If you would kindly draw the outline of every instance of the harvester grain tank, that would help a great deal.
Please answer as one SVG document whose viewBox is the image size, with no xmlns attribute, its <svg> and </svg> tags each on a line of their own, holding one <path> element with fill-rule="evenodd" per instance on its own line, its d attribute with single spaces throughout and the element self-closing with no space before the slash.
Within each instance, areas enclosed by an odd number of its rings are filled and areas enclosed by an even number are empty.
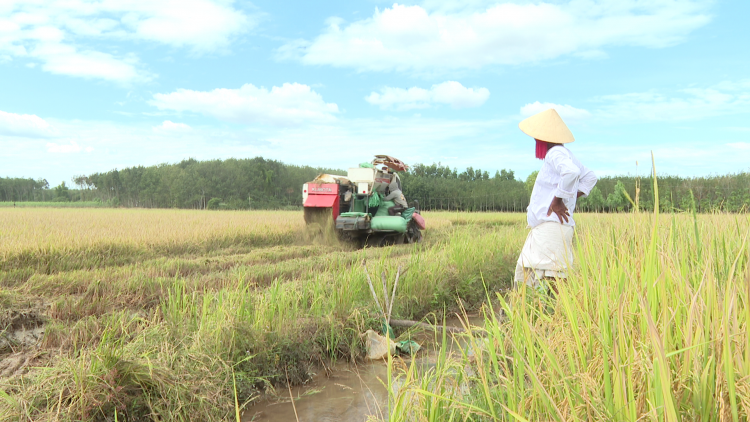
<svg viewBox="0 0 750 422">
<path fill-rule="evenodd" d="M 319 224 L 324 227 L 328 224 L 332 224 L 340 238 L 374 246 L 398 243 L 412 243 L 421 241 L 425 222 L 424 218 L 420 215 L 418 203 L 392 215 L 387 211 L 396 204 L 391 201 L 383 200 L 389 192 L 389 184 L 397 177 L 394 172 L 407 170 L 407 166 L 398 159 L 384 155 L 376 155 L 372 162 L 348 169 L 347 176 L 321 174 L 314 180 L 303 185 L 304 218 L 308 225 Z"/>
</svg>

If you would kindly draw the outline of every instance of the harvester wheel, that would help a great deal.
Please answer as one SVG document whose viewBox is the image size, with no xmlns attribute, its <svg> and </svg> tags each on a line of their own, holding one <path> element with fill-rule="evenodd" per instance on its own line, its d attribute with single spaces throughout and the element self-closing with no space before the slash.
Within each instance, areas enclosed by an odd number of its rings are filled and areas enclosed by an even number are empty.
<svg viewBox="0 0 750 422">
<path fill-rule="evenodd" d="M 370 248 L 374 247 L 381 247 L 386 245 L 386 236 L 381 234 L 369 234 L 363 241 L 361 246 Z"/>
<path fill-rule="evenodd" d="M 422 234 L 416 224 L 413 220 L 409 222 L 405 236 L 405 241 L 410 244 L 415 243 L 420 243 L 422 240 Z"/>
</svg>

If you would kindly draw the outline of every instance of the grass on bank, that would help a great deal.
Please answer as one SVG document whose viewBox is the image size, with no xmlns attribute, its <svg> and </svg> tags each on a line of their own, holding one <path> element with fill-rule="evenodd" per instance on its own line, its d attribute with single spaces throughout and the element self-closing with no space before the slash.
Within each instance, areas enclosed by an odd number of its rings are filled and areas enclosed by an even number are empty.
<svg viewBox="0 0 750 422">
<path fill-rule="evenodd" d="M 420 318 L 435 310 L 454 305 L 458 296 L 468 305 L 478 305 L 484 299 L 481 277 L 491 277 L 493 289 L 503 287 L 509 278 L 523 222 L 521 215 L 499 215 L 492 218 L 440 213 L 426 215 L 429 227 L 423 244 L 354 251 L 336 244 L 320 244 L 305 233 L 300 212 L 217 212 L 114 210 L 67 211 L 63 210 L 33 210 L 11 213 L 0 211 L 3 224 L 0 269 L 0 300 L 3 322 L 11 331 L 31 322 L 45 327 L 40 349 L 16 344 L 0 350 L 7 360 L 19 357 L 30 359 L 30 364 L 9 374 L 0 367 L 0 420 L 113 420 L 210 420 L 228 419 L 234 415 L 234 396 L 242 404 L 273 384 L 305 381 L 314 366 L 329 359 L 359 359 L 362 355 L 359 333 L 379 326 L 360 262 L 366 259 L 370 272 L 393 272 L 398 265 L 410 268 L 401 280 L 393 317 Z M 469 221 L 493 221 L 490 226 Z"/>
</svg>

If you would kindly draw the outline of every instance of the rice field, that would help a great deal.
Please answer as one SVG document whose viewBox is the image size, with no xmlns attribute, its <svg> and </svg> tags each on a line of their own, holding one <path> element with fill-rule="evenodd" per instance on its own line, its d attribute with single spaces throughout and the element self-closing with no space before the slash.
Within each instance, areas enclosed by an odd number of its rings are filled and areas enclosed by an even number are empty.
<svg viewBox="0 0 750 422">
<path fill-rule="evenodd" d="M 362 359 L 361 331 L 381 326 L 365 280 L 363 261 L 370 272 L 394 274 L 399 265 L 410 270 L 401 278 L 394 316 L 417 319 L 456 306 L 458 296 L 478 307 L 484 297 L 483 276 L 492 290 L 504 287 L 512 270 L 514 230 L 493 230 L 502 227 L 523 229 L 518 215 L 489 217 L 448 214 L 426 214 L 430 226 L 425 243 L 359 251 L 305 228 L 301 212 L 262 212 L 85 209 L 0 209 L 0 302 L 3 333 L 0 342 L 0 420 L 114 420 L 218 420 L 227 419 L 275 384 L 304 382 L 317 367 L 332 360 Z"/>
<path fill-rule="evenodd" d="M 750 414 L 750 338 L 746 329 L 750 317 L 749 220 L 747 215 L 585 215 L 578 219 L 576 269 L 555 295 L 522 288 L 498 297 L 500 309 L 485 308 L 484 335 L 466 335 L 470 348 L 456 359 L 443 358 L 435 370 L 421 375 L 408 367 L 402 376 L 406 385 L 393 395 L 390 421 L 500 420 L 505 421 L 747 421 Z"/>
<path fill-rule="evenodd" d="M 750 350 L 746 324 L 750 316 L 750 256 L 747 243 L 750 221 L 747 215 L 577 215 L 576 266 L 556 297 L 524 289 L 508 291 L 518 252 L 527 234 L 524 214 L 425 213 L 428 226 L 423 244 L 357 250 L 305 228 L 301 212 L 0 208 L 0 406 L 0 421 L 236 420 L 240 412 L 273 386 L 300 383 L 332 360 L 357 361 L 364 355 L 360 332 L 381 327 L 378 311 L 370 295 L 365 274 L 385 274 L 391 284 L 398 268 L 409 269 L 399 280 L 393 318 L 439 320 L 448 312 L 483 309 L 486 319 L 482 332 L 466 339 L 474 352 L 457 357 L 441 356 L 435 369 L 420 373 L 394 357 L 388 363 L 404 386 L 391 396 L 390 420 L 519 420 L 623 420 L 747 420 L 750 407 Z"/>
</svg>

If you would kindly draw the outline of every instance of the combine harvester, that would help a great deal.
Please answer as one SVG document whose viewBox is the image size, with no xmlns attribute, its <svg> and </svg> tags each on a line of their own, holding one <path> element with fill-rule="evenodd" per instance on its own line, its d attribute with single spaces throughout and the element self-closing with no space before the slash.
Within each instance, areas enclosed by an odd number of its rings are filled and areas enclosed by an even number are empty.
<svg viewBox="0 0 750 422">
<path fill-rule="evenodd" d="M 421 230 L 425 228 L 425 219 L 420 215 L 418 202 L 394 216 L 389 215 L 389 208 L 394 207 L 394 202 L 382 199 L 387 195 L 388 187 L 395 176 L 394 171 L 404 171 L 408 168 L 403 162 L 390 156 L 376 155 L 372 163 L 364 163 L 355 168 L 349 168 L 347 176 L 321 174 L 314 180 L 303 185 L 304 218 L 308 226 L 319 224 L 324 228 L 331 223 L 340 240 L 356 242 L 361 246 L 381 246 L 391 244 L 413 243 L 420 242 L 422 238 Z"/>
</svg>

